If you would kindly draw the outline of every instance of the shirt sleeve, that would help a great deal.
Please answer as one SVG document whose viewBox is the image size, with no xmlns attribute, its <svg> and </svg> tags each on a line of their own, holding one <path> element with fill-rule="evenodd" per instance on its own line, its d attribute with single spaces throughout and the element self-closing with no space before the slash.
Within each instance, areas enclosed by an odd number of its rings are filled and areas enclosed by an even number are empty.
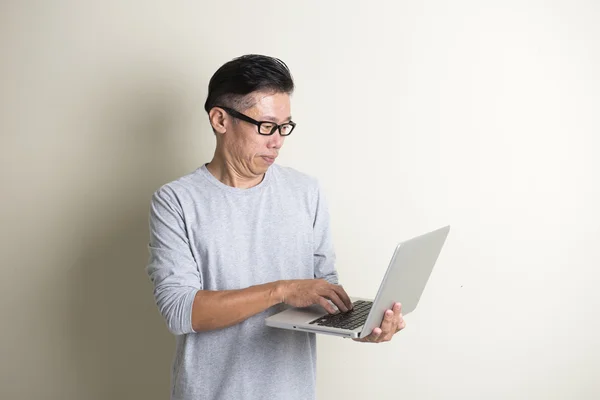
<svg viewBox="0 0 600 400">
<path fill-rule="evenodd" d="M 198 267 L 191 251 L 182 210 L 174 194 L 168 189 L 163 187 L 153 194 L 151 203 L 149 220 L 150 232 L 149 250 L 150 256 L 146 270 L 154 288 L 154 297 L 159 310 L 165 320 L 169 330 L 176 335 L 194 333 L 192 326 L 192 308 L 195 296 L 198 290 L 202 289 L 201 280 Z"/>
<path fill-rule="evenodd" d="M 315 278 L 322 278 L 333 284 L 338 284 L 338 274 L 335 268 L 336 257 L 332 238 L 328 205 L 322 190 L 319 184 L 317 187 L 316 206 L 315 216 L 313 225 L 314 237 L 314 264 Z"/>
</svg>

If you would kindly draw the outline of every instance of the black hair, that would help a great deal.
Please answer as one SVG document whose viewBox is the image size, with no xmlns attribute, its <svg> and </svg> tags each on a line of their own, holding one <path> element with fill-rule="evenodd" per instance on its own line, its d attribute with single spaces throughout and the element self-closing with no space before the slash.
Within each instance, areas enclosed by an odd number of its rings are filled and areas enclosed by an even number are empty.
<svg viewBox="0 0 600 400">
<path fill-rule="evenodd" d="M 222 65 L 214 74 L 210 80 L 207 99 L 204 107 L 207 113 L 215 106 L 227 106 L 242 111 L 252 106 L 245 101 L 248 94 L 257 91 L 270 91 L 291 94 L 294 89 L 294 81 L 287 66 L 281 59 L 262 55 L 250 54 L 238 57 Z"/>
</svg>

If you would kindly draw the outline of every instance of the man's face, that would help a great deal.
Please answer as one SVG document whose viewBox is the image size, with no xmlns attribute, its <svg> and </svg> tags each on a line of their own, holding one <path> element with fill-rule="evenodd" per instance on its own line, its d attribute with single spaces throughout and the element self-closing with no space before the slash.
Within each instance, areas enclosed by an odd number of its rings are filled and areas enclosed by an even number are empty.
<svg viewBox="0 0 600 400">
<path fill-rule="evenodd" d="M 277 131 L 271 136 L 259 135 L 257 125 L 228 116 L 231 123 L 227 123 L 227 131 L 223 137 L 223 147 L 238 171 L 247 176 L 258 176 L 264 174 L 269 166 L 273 164 L 285 140 Z M 255 104 L 250 108 L 243 110 L 235 110 L 258 121 L 267 121 L 279 124 L 291 121 L 290 100 L 289 95 L 284 93 L 257 92 L 253 95 Z"/>
</svg>

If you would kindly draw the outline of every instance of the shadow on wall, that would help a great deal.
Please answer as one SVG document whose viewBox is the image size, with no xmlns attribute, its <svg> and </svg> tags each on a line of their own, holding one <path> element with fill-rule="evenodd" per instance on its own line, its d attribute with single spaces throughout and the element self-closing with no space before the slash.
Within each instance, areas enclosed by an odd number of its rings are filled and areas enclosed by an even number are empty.
<svg viewBox="0 0 600 400">
<path fill-rule="evenodd" d="M 117 84 L 109 88 L 99 96 L 101 105 L 86 105 L 82 115 L 92 112 L 89 125 L 93 131 L 87 133 L 94 142 L 90 146 L 93 157 L 85 163 L 90 172 L 81 175 L 79 188 L 82 202 L 77 217 L 82 249 L 69 277 L 71 284 L 69 334 L 72 353 L 70 359 L 77 374 L 77 385 L 87 400 L 126 399 L 163 400 L 169 397 L 170 371 L 174 347 L 174 341 L 159 314 L 152 295 L 152 286 L 145 271 L 148 255 L 148 215 L 151 194 L 163 184 L 189 171 L 183 170 L 177 148 L 169 142 L 176 129 L 181 112 L 181 95 L 171 88 L 160 87 L 155 79 L 141 79 L 137 75 L 125 85 Z M 206 154 L 198 154 L 199 163 Z"/>
</svg>

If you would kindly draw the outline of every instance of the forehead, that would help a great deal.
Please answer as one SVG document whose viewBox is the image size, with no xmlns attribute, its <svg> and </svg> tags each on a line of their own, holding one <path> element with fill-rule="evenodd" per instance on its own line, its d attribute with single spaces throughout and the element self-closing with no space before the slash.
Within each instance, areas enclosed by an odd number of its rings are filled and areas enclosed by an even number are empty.
<svg viewBox="0 0 600 400">
<path fill-rule="evenodd" d="M 255 92 L 250 95 L 251 99 L 251 106 L 244 111 L 250 116 L 270 116 L 283 119 L 290 117 L 291 104 L 290 103 L 290 97 L 287 93 L 275 92 Z"/>
</svg>

